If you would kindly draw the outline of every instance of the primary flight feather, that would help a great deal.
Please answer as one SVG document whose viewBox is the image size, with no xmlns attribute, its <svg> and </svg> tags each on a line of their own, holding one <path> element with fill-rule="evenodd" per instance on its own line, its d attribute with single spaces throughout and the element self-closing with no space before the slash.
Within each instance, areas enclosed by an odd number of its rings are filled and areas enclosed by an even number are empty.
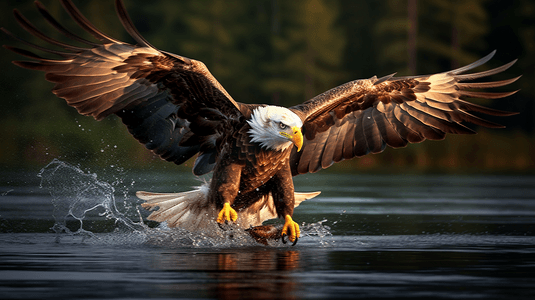
<svg viewBox="0 0 535 300">
<path fill-rule="evenodd" d="M 9 46 L 4 47 L 34 60 L 13 62 L 21 67 L 45 72 L 46 79 L 54 83 L 53 93 L 64 99 L 81 114 L 100 120 L 112 114 L 119 116 L 134 138 L 165 160 L 180 164 L 197 155 L 192 171 L 196 176 L 213 172 L 211 182 L 194 191 L 173 194 L 138 192 L 137 196 L 147 201 L 141 206 L 154 210 L 148 219 L 167 222 L 170 227 L 182 227 L 189 230 L 207 229 L 213 223 L 235 222 L 242 228 L 261 225 L 263 221 L 277 217 L 285 219 L 281 234 L 296 242 L 300 234 L 299 225 L 292 219 L 294 207 L 320 193 L 298 193 L 294 191 L 293 176 L 320 170 L 342 160 L 383 151 L 387 145 L 396 148 L 428 139 L 436 140 L 443 139 L 447 133 L 465 134 L 474 132 L 462 123 L 468 123 L 495 128 L 503 127 L 476 116 L 470 112 L 499 116 L 508 116 L 514 114 L 477 105 L 462 99 L 472 97 L 492 99 L 506 97 L 515 92 L 490 93 L 473 90 L 508 85 L 519 78 L 492 82 L 471 82 L 476 79 L 496 74 L 509 68 L 515 61 L 494 69 L 477 73 L 466 73 L 488 62 L 495 52 L 467 66 L 447 72 L 425 76 L 372 78 L 352 81 L 332 89 L 301 104 L 287 108 L 269 105 L 236 102 L 213 76 L 202 62 L 159 50 L 143 38 L 132 23 L 121 0 L 115 0 L 117 12 L 124 27 L 137 43 L 132 45 L 107 36 L 92 25 L 69 0 L 61 0 L 62 5 L 78 25 L 99 41 L 93 42 L 76 35 L 57 22 L 40 2 L 35 2 L 40 14 L 57 30 L 72 40 L 83 43 L 86 47 L 73 46 L 48 37 L 15 9 L 15 18 L 26 31 L 50 44 L 62 47 L 64 51 L 53 50 L 24 41 L 3 28 L 4 32 L 33 48 L 59 56 L 55 59 L 44 58 L 26 50 Z"/>
</svg>

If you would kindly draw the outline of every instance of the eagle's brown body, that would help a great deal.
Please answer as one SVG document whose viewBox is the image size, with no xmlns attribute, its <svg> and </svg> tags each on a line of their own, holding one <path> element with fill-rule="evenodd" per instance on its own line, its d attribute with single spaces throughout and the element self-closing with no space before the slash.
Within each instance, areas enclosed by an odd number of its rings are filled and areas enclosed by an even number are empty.
<svg viewBox="0 0 535 300">
<path fill-rule="evenodd" d="M 234 209 L 239 210 L 247 208 L 254 204 L 263 205 L 257 202 L 271 192 L 278 216 L 292 215 L 294 206 L 294 187 L 289 164 L 291 148 L 281 151 L 271 151 L 264 149 L 250 142 L 250 138 L 244 133 L 248 126 L 246 125 L 236 133 L 236 139 L 223 145 L 215 167 L 210 185 L 209 199 L 215 202 L 220 209 L 227 198 L 232 200 Z"/>
<path fill-rule="evenodd" d="M 442 140 L 447 133 L 470 134 L 475 132 L 463 124 L 470 123 L 495 129 L 503 126 L 477 117 L 470 112 L 505 117 L 512 114 L 474 104 L 463 99 L 472 97 L 492 99 L 505 97 L 515 92 L 481 92 L 476 89 L 499 87 L 510 84 L 520 77 L 492 82 L 477 82 L 473 80 L 493 75 L 508 69 L 514 62 L 491 70 L 475 73 L 467 73 L 490 60 L 494 52 L 471 64 L 455 70 L 425 76 L 372 78 L 352 81 L 332 89 L 301 104 L 288 108 L 236 102 L 211 74 L 202 62 L 159 50 L 141 36 L 128 16 L 121 0 L 115 2 L 120 21 L 137 44 L 128 44 L 110 37 L 96 29 L 69 0 L 61 0 L 63 6 L 79 26 L 96 38 L 98 42 L 89 41 L 73 34 L 55 20 L 41 3 L 36 2 L 37 8 L 46 20 L 62 34 L 87 46 L 83 47 L 69 45 L 46 36 L 15 10 L 15 18 L 25 30 L 47 42 L 65 49 L 61 51 L 53 50 L 20 40 L 33 48 L 59 56 L 55 59 L 44 58 L 26 50 L 8 46 L 7 48 L 33 60 L 13 62 L 20 67 L 46 72 L 46 80 L 56 83 L 53 91 L 81 114 L 91 116 L 98 120 L 112 114 L 119 116 L 135 138 L 163 159 L 180 165 L 196 155 L 193 173 L 199 175 L 213 172 L 211 182 L 195 191 L 173 194 L 163 194 L 140 192 L 139 196 L 148 201 L 142 205 L 151 209 L 160 208 L 148 218 L 193 230 L 203 228 L 216 217 L 219 222 L 236 220 L 243 227 L 260 225 L 264 220 L 279 216 L 287 219 L 282 232 L 286 233 L 287 225 L 292 225 L 293 240 L 299 236 L 298 226 L 291 218 L 295 206 L 319 193 L 295 193 L 292 176 L 317 171 L 343 160 L 383 151 L 386 146 L 397 148 L 429 139 Z M 17 38 L 2 28 L 5 33 Z"/>
</svg>

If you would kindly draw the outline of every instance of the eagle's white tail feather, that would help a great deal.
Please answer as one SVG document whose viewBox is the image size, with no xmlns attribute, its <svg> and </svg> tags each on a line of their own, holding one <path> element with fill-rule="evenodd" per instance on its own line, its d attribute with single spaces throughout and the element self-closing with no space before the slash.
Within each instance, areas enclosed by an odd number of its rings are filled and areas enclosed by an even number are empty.
<svg viewBox="0 0 535 300">
<path fill-rule="evenodd" d="M 300 203 L 306 200 L 311 199 L 317 196 L 322 192 L 318 191 L 316 192 L 294 192 L 295 204 L 294 208 L 300 205 Z"/>
<path fill-rule="evenodd" d="M 208 201 L 208 184 L 205 184 L 195 190 L 181 193 L 156 193 L 140 191 L 136 193 L 137 197 L 146 201 L 140 205 L 146 209 L 153 211 L 147 219 L 159 222 L 167 222 L 168 227 L 179 227 L 191 231 L 205 230 L 214 225 L 218 212 L 216 206 Z M 251 206 L 246 209 L 238 211 L 238 220 L 237 225 L 242 228 L 248 228 L 251 226 L 260 226 L 264 221 L 278 217 L 276 211 L 271 194 L 261 199 Z M 313 198 L 320 194 L 320 192 L 301 193 L 295 192 L 295 207 L 305 200 Z"/>
<path fill-rule="evenodd" d="M 209 220 L 213 219 L 217 216 L 217 212 L 215 206 L 208 204 L 207 197 L 208 187 L 204 185 L 197 189 L 192 191 L 177 193 L 157 193 L 138 191 L 135 196 L 147 202 L 141 204 L 141 206 L 154 212 L 147 219 L 159 222 L 167 222 L 168 227 L 180 227 L 192 231 L 203 229 L 208 225 L 200 220 Z M 158 207 L 158 210 L 153 211 Z"/>
</svg>

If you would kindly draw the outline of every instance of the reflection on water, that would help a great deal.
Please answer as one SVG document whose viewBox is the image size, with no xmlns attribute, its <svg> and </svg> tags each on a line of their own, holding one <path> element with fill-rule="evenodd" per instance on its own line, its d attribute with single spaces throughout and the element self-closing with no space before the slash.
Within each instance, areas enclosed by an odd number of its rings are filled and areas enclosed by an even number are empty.
<svg viewBox="0 0 535 300">
<path fill-rule="evenodd" d="M 302 225 L 304 236 L 295 247 L 278 243 L 268 246 L 259 245 L 245 235 L 225 233 L 216 238 L 174 230 L 141 221 L 148 213 L 138 209 L 139 201 L 133 196 L 136 190 L 156 190 L 164 192 L 180 192 L 198 184 L 191 174 L 140 173 L 122 174 L 120 180 L 106 180 L 106 174 L 98 172 L 98 176 L 71 169 L 57 169 L 63 163 L 55 162 L 53 171 L 65 178 L 43 175 L 50 180 L 53 193 L 40 189 L 37 175 L 17 172 L 3 174 L 6 181 L 0 187 L 0 293 L 2 299 L 145 298 L 265 299 L 356 298 L 424 298 L 533 299 L 535 282 L 535 177 L 493 176 L 375 176 L 325 174 L 296 176 L 296 189 L 300 191 L 323 190 L 318 198 L 304 203 L 295 210 L 295 217 Z M 57 228 L 67 228 L 55 239 Z M 63 191 L 76 191 L 68 197 Z"/>
<path fill-rule="evenodd" d="M 341 246 L 328 248 L 311 245 L 299 245 L 293 248 L 253 247 L 209 248 L 170 248 L 127 244 L 126 240 L 109 243 L 90 243 L 64 239 L 59 244 L 51 241 L 51 234 L 2 234 L 0 246 L 0 292 L 5 299 L 18 298 L 59 299 L 84 298 L 187 298 L 228 299 L 245 298 L 266 299 L 353 298 L 357 295 L 364 298 L 396 298 L 401 295 L 412 298 L 427 298 L 532 299 L 535 267 L 535 242 L 532 237 L 488 236 L 484 237 L 458 236 L 441 237 L 425 236 L 386 236 L 334 237 Z"/>
<path fill-rule="evenodd" d="M 220 299 L 238 299 L 246 295 L 260 299 L 268 299 L 274 295 L 284 295 L 283 299 L 295 299 L 297 282 L 290 272 L 299 268 L 299 251 L 293 250 L 271 251 L 254 250 L 254 251 L 222 253 L 202 253 L 191 256 L 183 253 L 166 253 L 152 258 L 150 262 L 151 268 L 168 272 L 175 272 L 180 273 L 201 270 L 208 276 L 194 287 L 191 283 L 161 284 L 158 288 L 163 293 L 170 295 L 178 295 L 186 289 L 204 290 L 209 297 L 216 297 Z"/>
</svg>

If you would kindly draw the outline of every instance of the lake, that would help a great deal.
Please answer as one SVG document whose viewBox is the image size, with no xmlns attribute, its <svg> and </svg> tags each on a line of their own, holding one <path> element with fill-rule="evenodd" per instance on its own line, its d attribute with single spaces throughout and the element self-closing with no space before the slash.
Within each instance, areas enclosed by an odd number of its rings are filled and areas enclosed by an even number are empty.
<svg viewBox="0 0 535 300">
<path fill-rule="evenodd" d="M 137 190 L 176 192 L 189 190 L 200 183 L 191 173 L 164 171 L 133 171 L 115 167 L 104 170 L 83 170 L 55 161 L 56 173 L 44 170 L 39 178 L 37 172 L 3 170 L 0 191 L 0 298 L 5 299 L 141 299 L 145 298 L 218 299 L 297 299 L 390 298 L 535 299 L 535 176 L 379 175 L 335 174 L 328 172 L 295 177 L 296 191 L 323 191 L 318 197 L 304 202 L 294 211 L 294 220 L 301 224 L 302 236 L 296 246 L 274 242 L 267 246 L 257 244 L 241 232 L 223 233 L 217 238 L 168 229 L 153 222 L 139 221 L 147 216 L 134 195 Z"/>
</svg>

